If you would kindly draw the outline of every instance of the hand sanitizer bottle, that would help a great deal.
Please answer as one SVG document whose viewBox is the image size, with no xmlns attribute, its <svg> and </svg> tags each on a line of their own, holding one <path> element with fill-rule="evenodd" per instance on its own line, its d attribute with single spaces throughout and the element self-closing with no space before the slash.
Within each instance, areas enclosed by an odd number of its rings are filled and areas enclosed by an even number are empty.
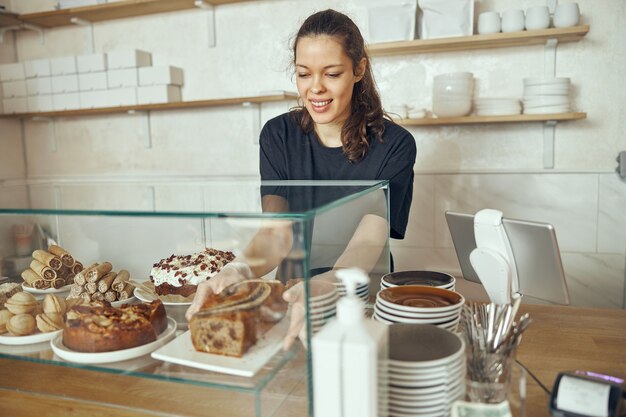
<svg viewBox="0 0 626 417">
<path fill-rule="evenodd" d="M 329 322 L 312 340 L 313 378 L 314 413 L 316 417 L 387 417 L 387 371 L 388 349 L 388 325 L 364 318 L 364 304 L 356 295 L 357 284 L 369 283 L 369 278 L 364 271 L 356 268 L 337 270 L 337 277 L 343 281 L 348 294 L 337 302 L 337 317 Z"/>
</svg>

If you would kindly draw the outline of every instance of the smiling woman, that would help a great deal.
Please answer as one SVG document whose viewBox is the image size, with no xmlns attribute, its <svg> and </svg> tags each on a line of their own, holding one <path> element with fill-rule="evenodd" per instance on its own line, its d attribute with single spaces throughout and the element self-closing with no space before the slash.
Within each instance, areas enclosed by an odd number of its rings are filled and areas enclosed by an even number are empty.
<svg viewBox="0 0 626 417">
<path fill-rule="evenodd" d="M 404 238 L 412 197 L 413 171 L 416 155 L 415 140 L 408 131 L 391 121 L 384 112 L 372 73 L 363 38 L 356 24 L 348 16 L 333 10 L 325 10 L 309 16 L 297 32 L 293 46 L 293 62 L 301 105 L 267 122 L 260 135 L 260 172 L 262 180 L 389 180 L 389 225 L 385 203 L 379 211 L 364 213 L 354 210 L 352 220 L 331 219 L 335 226 L 326 229 L 329 233 L 338 234 L 340 229 L 345 229 L 345 243 L 334 248 L 335 253 L 319 256 L 311 250 L 311 259 L 325 259 L 324 265 L 311 265 L 310 277 L 333 279 L 333 269 L 357 267 L 370 272 L 383 252 L 389 236 L 398 239 Z M 261 230 L 252 240 L 239 261 L 244 264 L 246 259 L 265 259 L 262 266 L 249 265 L 249 269 L 256 278 L 267 274 L 283 262 L 291 249 L 293 231 L 289 225 L 270 236 Z M 187 314 L 188 320 L 200 308 L 208 295 L 220 291 L 229 283 L 250 278 L 231 270 L 221 272 L 212 279 L 200 285 L 194 301 Z M 274 187 L 262 187 L 264 211 L 288 211 L 302 202 Z M 293 313 L 287 346 L 302 330 L 303 316 L 297 317 Z M 302 285 L 296 285 L 284 293 L 285 301 L 303 302 Z M 327 195 L 314 196 L 323 201 Z M 324 222 L 317 218 L 316 227 Z"/>
</svg>

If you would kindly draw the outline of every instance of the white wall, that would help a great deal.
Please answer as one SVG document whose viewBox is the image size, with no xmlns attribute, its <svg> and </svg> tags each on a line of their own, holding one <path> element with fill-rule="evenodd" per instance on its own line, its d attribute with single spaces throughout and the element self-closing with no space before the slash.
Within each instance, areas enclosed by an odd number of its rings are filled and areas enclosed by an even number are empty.
<svg viewBox="0 0 626 417">
<path fill-rule="evenodd" d="M 621 0 L 579 0 L 583 22 L 592 28 L 582 41 L 557 46 L 557 75 L 572 77 L 575 107 L 588 115 L 586 120 L 560 123 L 556 128 L 554 169 L 544 169 L 542 124 L 519 124 L 410 128 L 418 144 L 414 201 L 407 239 L 392 244 L 398 269 L 434 268 L 459 272 L 443 214 L 446 209 L 471 212 L 487 207 L 503 210 L 506 216 L 554 223 L 575 305 L 622 307 L 626 250 L 626 184 L 614 174 L 618 152 L 626 149 L 626 106 L 623 70 L 626 66 L 626 3 Z M 249 109 L 235 106 L 152 113 L 152 148 L 146 148 L 142 130 L 142 115 L 56 119 L 56 149 L 50 144 L 48 123 L 25 121 L 23 140 L 18 121 L 0 119 L 0 178 L 27 177 L 179 175 L 224 176 L 257 175 L 256 129 Z M 94 24 L 96 51 L 107 52 L 118 47 L 134 47 L 152 52 L 154 64 L 171 64 L 185 69 L 184 100 L 255 95 L 265 90 L 296 90 L 287 69 L 289 62 L 289 42 L 304 17 L 329 6 L 348 13 L 367 32 L 366 9 L 358 0 L 279 0 L 248 2 L 215 7 L 217 47 L 207 47 L 207 16 L 203 11 L 193 10 L 112 21 Z M 399 102 L 430 108 L 433 76 L 441 72 L 472 71 L 477 79 L 476 96 L 522 96 L 522 78 L 543 75 L 544 46 L 523 47 L 373 58 L 374 69 L 386 108 Z M 20 60 L 80 54 L 89 50 L 85 28 L 65 27 L 45 31 L 45 45 L 34 32 L 18 32 L 15 51 L 6 43 L 0 46 L 0 62 L 11 62 L 16 52 Z M 477 2 L 477 12 L 545 4 L 545 0 L 497 0 Z M 55 2 L 47 0 L 13 1 L 12 10 L 22 13 L 51 9 Z M 288 108 L 292 103 L 263 105 L 263 120 Z"/>
</svg>

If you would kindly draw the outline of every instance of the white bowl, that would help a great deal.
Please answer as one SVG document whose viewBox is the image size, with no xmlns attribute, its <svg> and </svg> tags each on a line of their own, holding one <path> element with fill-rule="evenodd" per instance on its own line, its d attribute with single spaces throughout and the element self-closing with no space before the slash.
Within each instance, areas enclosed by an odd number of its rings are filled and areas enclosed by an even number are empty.
<svg viewBox="0 0 626 417">
<path fill-rule="evenodd" d="M 525 86 L 536 85 L 570 85 L 571 81 L 570 78 L 564 77 L 553 77 L 549 78 L 539 77 L 532 77 L 528 78 L 523 79 Z"/>
<path fill-rule="evenodd" d="M 441 117 L 459 117 L 468 115 L 471 112 L 472 106 L 471 98 L 462 99 L 454 100 L 449 100 L 436 97 L 433 97 L 433 112 L 436 116 Z"/>
<path fill-rule="evenodd" d="M 523 103 L 525 108 L 530 107 L 555 106 L 569 105 L 570 101 L 569 97 L 565 96 L 538 96 L 540 97 L 524 99 Z"/>
</svg>

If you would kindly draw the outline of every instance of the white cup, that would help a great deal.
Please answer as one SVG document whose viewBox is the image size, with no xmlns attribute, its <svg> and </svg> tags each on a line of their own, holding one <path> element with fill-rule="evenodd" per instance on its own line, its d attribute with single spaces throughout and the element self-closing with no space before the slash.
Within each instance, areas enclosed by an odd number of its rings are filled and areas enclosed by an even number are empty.
<svg viewBox="0 0 626 417">
<path fill-rule="evenodd" d="M 504 11 L 502 15 L 502 32 L 516 32 L 523 31 L 525 26 L 525 18 L 523 10 L 517 9 L 513 9 Z"/>
<path fill-rule="evenodd" d="M 527 9 L 526 14 L 525 25 L 527 30 L 539 30 L 548 28 L 550 25 L 550 15 L 549 10 L 547 6 L 535 6 Z"/>
<path fill-rule="evenodd" d="M 501 19 L 499 13 L 494 11 L 487 11 L 479 14 L 478 21 L 478 34 L 488 34 L 499 33 L 501 29 Z"/>
<path fill-rule="evenodd" d="M 557 5 L 554 14 L 553 21 L 554 27 L 559 28 L 566 27 L 570 27 L 578 25 L 580 17 L 580 13 L 578 3 L 563 3 Z"/>
</svg>

